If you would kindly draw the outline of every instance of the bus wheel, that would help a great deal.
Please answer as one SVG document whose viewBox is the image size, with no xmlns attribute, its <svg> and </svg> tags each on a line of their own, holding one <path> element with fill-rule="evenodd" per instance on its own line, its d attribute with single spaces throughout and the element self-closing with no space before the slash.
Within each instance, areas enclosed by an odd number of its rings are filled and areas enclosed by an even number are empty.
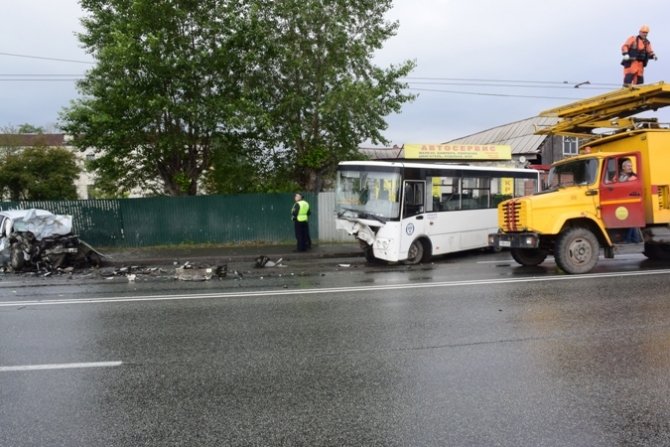
<svg viewBox="0 0 670 447">
<path fill-rule="evenodd" d="M 577 227 L 569 229 L 559 236 L 556 242 L 556 248 L 554 252 L 556 263 L 564 272 L 571 274 L 577 274 L 586 273 L 592 270 L 595 266 L 598 260 L 599 252 L 599 244 L 594 234 L 590 231 L 584 228 Z"/>
<path fill-rule="evenodd" d="M 545 260 L 547 256 L 547 252 L 545 250 L 537 248 L 535 249 L 532 248 L 528 249 L 516 248 L 512 248 L 510 251 L 512 258 L 518 263 L 524 266 L 536 266 L 540 264 Z"/>
<path fill-rule="evenodd" d="M 425 249 L 424 245 L 421 240 L 415 240 L 411 245 L 408 252 L 408 258 L 403 263 L 413 265 L 421 263 L 424 258 L 425 253 Z"/>
</svg>

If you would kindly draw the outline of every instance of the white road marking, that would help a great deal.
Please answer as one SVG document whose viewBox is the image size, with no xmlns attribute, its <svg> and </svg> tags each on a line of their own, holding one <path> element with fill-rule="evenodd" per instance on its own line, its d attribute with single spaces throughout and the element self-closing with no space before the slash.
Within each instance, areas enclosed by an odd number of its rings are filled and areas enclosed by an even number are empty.
<svg viewBox="0 0 670 447">
<path fill-rule="evenodd" d="M 515 262 L 512 258 L 508 258 L 506 259 L 501 259 L 490 261 L 477 261 L 476 264 L 502 264 L 515 263 Z"/>
<path fill-rule="evenodd" d="M 568 281 L 575 281 L 599 278 L 617 278 L 633 276 L 642 276 L 663 275 L 667 277 L 670 273 L 670 269 L 661 269 L 631 272 L 619 272 L 556 276 L 497 279 L 489 279 L 418 283 L 391 284 L 387 285 L 302 289 L 291 289 L 242 292 L 164 295 L 132 296 L 125 296 L 101 298 L 57 299 L 14 301 L 0 302 L 0 308 L 11 307 L 53 306 L 60 305 L 145 302 L 166 301 L 195 300 L 227 298 L 263 297 L 293 295 L 311 295 L 335 293 L 372 292 L 393 290 L 474 286 L 512 284 L 539 282 Z"/>
<path fill-rule="evenodd" d="M 44 364 L 28 365 L 0 366 L 0 372 L 26 371 L 45 370 L 73 369 L 90 368 L 113 367 L 119 366 L 124 362 L 120 361 L 109 361 L 107 362 L 99 362 L 77 363 Z"/>
<path fill-rule="evenodd" d="M 599 259 L 607 259 L 610 261 L 615 261 L 619 259 L 636 259 L 634 258 L 648 259 L 640 253 L 629 253 L 627 254 L 618 254 L 613 258 L 606 258 L 602 255 L 599 256 Z M 506 258 L 504 259 L 493 260 L 485 261 L 477 261 L 476 264 L 493 264 L 512 263 L 518 265 L 513 258 Z M 545 262 L 554 260 L 553 256 L 548 256 Z"/>
</svg>

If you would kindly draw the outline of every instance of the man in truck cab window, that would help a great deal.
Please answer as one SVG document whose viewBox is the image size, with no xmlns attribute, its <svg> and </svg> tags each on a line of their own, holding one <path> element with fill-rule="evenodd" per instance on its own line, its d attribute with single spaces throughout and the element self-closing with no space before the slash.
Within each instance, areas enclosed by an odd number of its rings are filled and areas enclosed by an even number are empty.
<svg viewBox="0 0 670 447">
<path fill-rule="evenodd" d="M 633 164 L 630 158 L 623 158 L 620 163 L 620 173 L 618 178 L 619 182 L 623 182 L 634 181 L 638 179 L 638 178 L 633 169 Z M 642 240 L 639 229 L 634 227 L 632 227 L 625 230 L 623 243 L 638 243 L 642 242 Z"/>
<path fill-rule="evenodd" d="M 633 170 L 632 162 L 629 158 L 624 158 L 621 163 L 621 168 L 619 178 L 620 182 L 637 180 L 637 176 Z"/>
</svg>

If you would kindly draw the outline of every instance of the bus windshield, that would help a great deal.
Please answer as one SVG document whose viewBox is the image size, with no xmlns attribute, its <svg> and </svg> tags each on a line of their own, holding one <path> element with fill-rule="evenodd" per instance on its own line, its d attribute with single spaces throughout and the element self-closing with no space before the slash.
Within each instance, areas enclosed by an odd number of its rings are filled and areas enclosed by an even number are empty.
<svg viewBox="0 0 670 447">
<path fill-rule="evenodd" d="M 339 217 L 351 217 L 370 218 L 382 221 L 398 218 L 400 209 L 400 194 L 401 176 L 399 172 L 389 171 L 365 171 L 340 169 L 337 174 L 336 199 L 336 211 Z"/>
<path fill-rule="evenodd" d="M 596 159 L 591 158 L 587 159 L 581 159 L 559 164 L 551 168 L 548 178 L 548 189 L 552 190 L 568 186 L 579 185 L 588 185 L 594 183 L 596 179 L 598 164 Z"/>
</svg>

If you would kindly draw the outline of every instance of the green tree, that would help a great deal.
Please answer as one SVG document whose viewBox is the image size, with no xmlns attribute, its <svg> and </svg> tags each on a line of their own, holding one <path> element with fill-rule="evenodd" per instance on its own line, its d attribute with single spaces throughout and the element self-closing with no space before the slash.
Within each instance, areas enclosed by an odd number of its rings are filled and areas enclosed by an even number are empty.
<svg viewBox="0 0 670 447">
<path fill-rule="evenodd" d="M 295 190 L 298 186 L 291 176 L 293 172 L 288 172 L 277 156 L 263 152 L 262 144 L 257 141 L 228 140 L 221 143 L 221 147 L 214 152 L 212 167 L 207 173 L 204 180 L 205 190 L 212 193 L 227 194 L 277 192 L 283 192 Z"/>
<path fill-rule="evenodd" d="M 90 199 L 113 199 L 126 198 L 130 196 L 130 193 L 120 188 L 117 183 L 117 179 L 111 177 L 106 173 L 102 171 L 99 171 L 94 177 L 94 181 L 88 190 L 88 195 Z M 89 166 L 91 162 L 87 162 L 87 169 L 89 172 L 93 171 Z"/>
<path fill-rule="evenodd" d="M 44 133 L 44 128 L 42 127 L 35 126 L 31 124 L 27 123 L 25 123 L 18 126 L 17 133 L 24 134 L 33 134 Z"/>
<path fill-rule="evenodd" d="M 138 186 L 146 190 L 172 195 L 196 194 L 204 181 L 209 191 L 222 192 L 244 183 L 243 190 L 271 189 L 296 186 L 315 191 L 340 160 L 357 156 L 357 145 L 366 140 L 384 144 L 385 115 L 400 111 L 401 105 L 414 97 L 403 93 L 404 84 L 398 81 L 414 67 L 412 62 L 382 70 L 371 63 L 373 53 L 396 32 L 398 24 L 384 20 L 392 0 L 199 0 L 80 0 L 87 15 L 82 21 L 85 31 L 79 37 L 85 48 L 98 60 L 96 65 L 77 86 L 83 95 L 61 114 L 61 129 L 74 136 L 78 148 L 95 148 L 100 154 L 91 165 L 102 178 L 115 179 L 119 193 Z"/>
<path fill-rule="evenodd" d="M 63 148 L 32 147 L 20 150 L 6 152 L 0 160 L 0 189 L 2 196 L 9 197 L 12 201 L 25 200 L 74 200 L 78 199 L 75 182 L 81 172 L 77 165 L 75 155 Z"/>
<path fill-rule="evenodd" d="M 265 120 L 272 123 L 272 134 L 275 138 L 267 149 L 274 152 L 277 147 L 284 149 L 278 159 L 289 170 L 301 189 L 317 192 L 321 189 L 323 180 L 331 175 L 340 160 L 361 158 L 357 148 L 362 141 L 370 140 L 374 143 L 388 144 L 382 133 L 387 126 L 385 116 L 399 112 L 403 104 L 414 99 L 414 95 L 403 93 L 407 85 L 401 81 L 416 65 L 410 60 L 383 70 L 372 63 L 373 53 L 381 48 L 385 41 L 396 33 L 399 22 L 389 22 L 383 17 L 392 6 L 392 0 L 282 0 L 281 2 L 269 1 L 257 11 L 257 20 L 264 25 L 269 38 L 256 72 L 258 85 L 267 86 L 261 109 L 268 111 Z"/>
<path fill-rule="evenodd" d="M 243 62 L 245 41 L 238 2 L 223 2 L 219 0 L 178 1 L 168 0 L 82 0 L 81 5 L 88 14 L 82 21 L 85 31 L 78 36 L 88 51 L 96 57 L 98 63 L 77 86 L 84 97 L 74 102 L 61 115 L 62 129 L 75 137 L 75 144 L 82 149 L 93 148 L 101 155 L 90 165 L 104 176 L 117 179 L 117 185 L 122 192 L 137 186 L 169 195 L 192 195 L 197 193 L 199 180 L 212 164 L 213 142 L 221 135 L 238 132 L 242 129 L 245 106 L 240 92 L 243 72 L 238 65 Z"/>
</svg>

